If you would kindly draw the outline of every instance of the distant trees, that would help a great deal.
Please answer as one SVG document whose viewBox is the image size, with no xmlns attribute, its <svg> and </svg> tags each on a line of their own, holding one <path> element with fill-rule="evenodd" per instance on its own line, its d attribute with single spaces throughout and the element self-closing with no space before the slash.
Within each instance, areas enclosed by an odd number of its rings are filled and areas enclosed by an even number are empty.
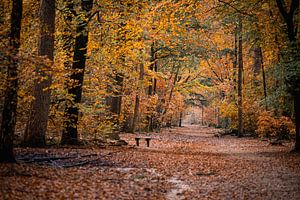
<svg viewBox="0 0 300 200">
<path fill-rule="evenodd" d="M 18 100 L 17 96 L 18 86 L 18 74 L 19 58 L 18 54 L 20 45 L 20 38 L 21 26 L 23 2 L 22 0 L 13 0 L 12 4 L 11 19 L 10 31 L 9 36 L 9 51 L 8 60 L 9 60 L 6 72 L 7 73 L 6 84 L 5 96 L 4 101 L 4 105 L 2 117 L 0 137 L 0 162 L 15 162 L 13 151 L 13 146 L 15 130 L 17 110 L 17 104 Z"/>
<path fill-rule="evenodd" d="M 11 37 L 0 43 L 1 49 L 10 39 L 9 60 L 0 52 L 1 59 L 8 63 L 7 70 L 0 69 L 1 80 L 4 76 L 7 83 L 0 85 L 1 94 L 5 94 L 1 130 L 1 145 L 1 149 L 11 149 L 17 101 L 18 77 L 22 83 L 19 92 L 20 123 L 18 125 L 18 133 L 24 130 L 23 124 L 27 124 L 23 143 L 33 147 L 46 145 L 45 136 L 46 132 L 56 139 L 61 139 L 61 144 L 79 144 L 79 135 L 90 138 L 91 134 L 95 138 L 122 131 L 152 131 L 164 125 L 176 125 L 184 116 L 185 106 L 193 95 L 201 95 L 201 100 L 205 102 L 205 121 L 214 126 L 225 124 L 238 131 L 239 135 L 251 133 L 263 136 L 273 136 L 277 134 L 266 131 L 268 122 L 287 128 L 291 134 L 296 130 L 296 144 L 295 149 L 299 149 L 299 59 L 299 38 L 297 34 L 299 11 L 299 0 L 290 0 L 288 5 L 284 0 L 266 1 L 196 1 L 192 2 L 165 0 L 160 2 L 146 1 L 134 2 L 125 0 L 97 2 L 92 0 L 62 0 L 58 1 L 40 0 L 40 16 L 27 14 L 32 4 L 37 5 L 33 0 L 26 1 L 24 21 L 25 25 L 33 21 L 31 25 L 22 29 L 22 46 L 19 41 L 21 17 L 16 6 L 18 1 L 13 2 Z M 27 37 L 32 41 L 39 41 L 37 51 L 27 41 Z M 22 69 L 19 77 L 16 69 L 21 58 Z M 38 23 L 40 27 L 40 33 L 34 34 Z M 291 121 L 296 116 L 296 129 Z M 2 21 L 10 13 L 1 14 Z M 35 71 L 36 76 L 32 77 L 31 71 Z M 293 97 L 294 106 L 290 105 Z M 50 92 L 52 101 L 50 105 Z"/>
</svg>

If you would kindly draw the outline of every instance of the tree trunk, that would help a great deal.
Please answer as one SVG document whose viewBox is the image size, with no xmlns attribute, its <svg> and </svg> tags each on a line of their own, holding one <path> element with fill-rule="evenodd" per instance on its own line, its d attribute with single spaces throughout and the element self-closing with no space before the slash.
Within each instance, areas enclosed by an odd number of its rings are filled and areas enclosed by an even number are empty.
<svg viewBox="0 0 300 200">
<path fill-rule="evenodd" d="M 296 124 L 296 138 L 294 150 L 296 151 L 300 151 L 300 95 L 298 91 L 297 94 L 294 95 L 294 102 L 295 116 L 296 120 L 295 118 Z"/>
<path fill-rule="evenodd" d="M 112 97 L 112 99 L 110 111 L 118 116 L 120 115 L 121 111 L 122 95 L 123 79 L 124 81 L 123 75 L 119 73 L 118 72 L 115 76 L 115 79 L 117 88 Z"/>
<path fill-rule="evenodd" d="M 236 76 L 237 63 L 238 59 L 238 27 L 235 28 L 234 39 L 234 53 L 233 57 L 234 55 L 233 62 L 233 78 L 234 90 L 234 94 L 236 91 L 236 87 L 237 89 L 236 84 L 237 83 Z M 234 96 L 234 100 L 236 98 L 235 94 Z"/>
<path fill-rule="evenodd" d="M 267 102 L 267 92 L 266 79 L 264 66 L 263 57 L 262 49 L 260 47 L 261 66 L 262 73 L 263 83 L 263 87 L 265 102 L 265 109 L 268 110 L 268 106 L 266 100 Z"/>
<path fill-rule="evenodd" d="M 298 15 L 299 9 L 299 0 L 292 0 L 290 4 L 289 13 L 287 10 L 285 4 L 283 0 L 276 0 L 277 6 L 284 20 L 287 30 L 287 37 L 289 41 L 289 46 L 290 54 L 287 59 L 290 64 L 292 62 L 290 61 L 297 62 L 299 59 L 299 42 L 297 42 L 297 27 L 294 22 L 295 16 L 296 15 Z M 290 65 L 289 67 L 292 68 L 294 67 L 296 69 L 292 69 L 296 74 L 292 79 L 294 80 L 287 80 L 287 82 L 291 82 L 291 89 L 290 89 L 294 99 L 294 111 L 295 115 L 296 133 L 296 139 L 295 144 L 294 151 L 300 151 L 300 105 L 299 107 L 300 101 L 300 92 L 299 87 L 300 83 L 300 79 L 297 72 L 298 72 L 299 66 L 295 62 L 294 64 L 295 66 Z"/>
<path fill-rule="evenodd" d="M 68 102 L 66 106 L 64 114 L 65 114 L 64 127 L 62 134 L 61 144 L 78 144 L 78 129 L 77 131 L 79 109 L 78 105 L 81 101 L 83 80 L 86 61 L 87 48 L 88 40 L 88 32 L 87 28 L 88 24 L 88 20 L 93 4 L 93 0 L 82 0 L 81 3 L 82 15 L 81 19 L 79 19 L 76 30 L 76 34 L 74 51 L 73 59 L 72 70 L 70 78 L 74 84 L 72 86 L 68 85 L 68 94 L 73 97 L 72 101 Z"/>
<path fill-rule="evenodd" d="M 9 64 L 7 70 L 7 84 L 5 92 L 4 102 L 4 106 L 3 110 L 0 137 L 0 162 L 15 162 L 13 150 L 13 144 L 15 128 L 16 120 L 17 99 L 18 81 L 18 53 L 20 45 L 20 33 L 21 29 L 22 9 L 22 0 L 13 0 L 11 16 L 10 40 L 11 52 L 9 60 Z"/>
<path fill-rule="evenodd" d="M 182 127 L 182 116 L 183 116 L 182 112 L 180 112 L 179 119 L 179 125 L 177 126 Z"/>
<path fill-rule="evenodd" d="M 176 70 L 176 71 L 173 82 L 171 86 L 171 90 L 169 95 L 169 99 L 168 97 L 167 102 L 165 108 L 161 114 L 162 115 L 161 122 L 164 122 L 165 115 L 167 114 L 168 108 L 171 102 L 173 94 L 174 88 L 176 85 L 177 79 L 178 81 L 179 69 L 180 67 L 178 66 Z"/>
<path fill-rule="evenodd" d="M 242 41 L 243 43 L 242 36 L 242 20 L 240 16 L 238 27 L 238 35 L 239 33 L 238 40 L 238 135 L 240 138 L 243 134 L 243 116 L 242 103 L 243 105 L 242 96 L 242 82 L 243 76 L 242 78 L 243 68 L 243 50 Z"/>
<path fill-rule="evenodd" d="M 46 145 L 45 136 L 47 128 L 49 110 L 50 102 L 50 92 L 49 88 L 51 84 L 51 75 L 44 71 L 44 66 L 39 66 L 36 71 L 42 76 L 42 81 L 36 80 L 34 87 L 33 96 L 36 98 L 33 102 L 28 121 L 26 127 L 24 137 L 24 145 L 34 147 L 38 147 Z M 40 9 L 40 32 L 38 48 L 38 56 L 46 56 L 52 63 L 54 58 L 54 42 L 55 20 L 55 0 L 41 0 Z"/>
<path fill-rule="evenodd" d="M 158 66 L 157 68 L 157 63 L 155 55 L 155 43 L 154 41 L 151 45 L 150 60 L 151 63 L 150 68 L 151 71 L 157 72 Z M 148 95 L 149 97 L 155 94 L 156 94 L 156 85 L 157 81 L 156 78 L 151 78 L 151 82 L 148 89 Z M 153 131 L 155 125 L 154 124 L 153 116 L 147 116 L 148 125 L 148 129 L 149 131 Z"/>
<path fill-rule="evenodd" d="M 144 65 L 142 64 L 140 64 L 140 72 L 139 79 L 138 90 L 136 95 L 135 102 L 134 114 L 131 128 L 131 132 L 134 133 L 135 131 L 135 129 L 137 121 L 139 114 L 140 100 L 140 96 L 142 92 L 143 84 L 142 84 L 144 77 Z"/>
<path fill-rule="evenodd" d="M 261 48 L 257 45 L 255 45 L 254 48 L 254 56 L 253 60 L 254 58 L 253 71 L 254 79 L 256 79 L 256 76 L 260 73 L 261 67 Z M 257 84 L 257 83 L 258 82 L 254 83 Z"/>
</svg>

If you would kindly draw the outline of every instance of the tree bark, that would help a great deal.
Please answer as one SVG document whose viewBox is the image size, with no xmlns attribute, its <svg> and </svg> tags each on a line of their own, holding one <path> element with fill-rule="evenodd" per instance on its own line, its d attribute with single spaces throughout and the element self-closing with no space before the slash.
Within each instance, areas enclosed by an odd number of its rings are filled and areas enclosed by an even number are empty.
<svg viewBox="0 0 300 200">
<path fill-rule="evenodd" d="M 253 66 L 253 70 L 254 80 L 259 73 L 260 73 L 261 67 L 261 48 L 257 45 L 255 44 L 254 48 L 253 52 L 254 50 L 254 56 L 253 60 L 254 62 Z"/>
<path fill-rule="evenodd" d="M 131 128 L 131 132 L 134 133 L 135 131 L 136 126 L 138 117 L 139 117 L 140 113 L 139 114 L 140 100 L 140 96 L 142 92 L 143 84 L 142 84 L 144 77 L 144 65 L 142 64 L 140 64 L 140 68 L 139 72 L 140 70 L 139 80 L 138 89 L 135 99 L 135 105 L 133 119 Z"/>
<path fill-rule="evenodd" d="M 174 87 L 176 86 L 176 81 L 177 83 L 179 72 L 179 67 L 180 69 L 179 65 L 176 69 L 176 70 L 173 82 L 171 86 L 171 90 L 169 94 L 169 96 L 167 100 L 165 108 L 161 114 L 162 115 L 161 122 L 164 122 L 165 116 L 166 115 L 170 104 L 173 96 Z"/>
<path fill-rule="evenodd" d="M 295 116 L 296 120 L 295 118 L 296 124 L 296 138 L 294 150 L 296 151 L 300 151 L 300 96 L 299 91 L 298 93 L 294 95 L 294 102 Z"/>
<path fill-rule="evenodd" d="M 276 0 L 277 6 L 284 20 L 287 30 L 287 38 L 288 36 L 290 54 L 288 60 L 291 64 L 291 60 L 295 62 L 299 60 L 299 42 L 297 42 L 297 27 L 294 22 L 295 15 L 297 15 L 299 11 L 299 0 L 292 0 L 290 6 L 289 11 L 286 10 L 284 0 Z M 294 100 L 294 107 L 296 130 L 296 139 L 295 144 L 294 151 L 300 151 L 300 105 L 299 107 L 300 101 L 300 89 L 299 91 L 300 79 L 298 75 L 297 77 L 297 67 L 299 70 L 299 66 L 294 66 L 296 75 L 293 80 L 287 80 L 287 81 L 292 83 L 291 90 L 290 92 L 292 93 Z M 298 64 L 293 64 L 296 65 Z M 293 66 L 288 66 L 291 67 Z"/>
<path fill-rule="evenodd" d="M 155 54 L 155 43 L 154 41 L 151 45 L 150 56 L 150 63 L 151 61 L 150 70 L 156 72 L 158 68 Z M 156 94 L 156 88 L 157 82 L 156 78 L 151 78 L 150 82 L 151 82 L 148 88 L 148 96 L 150 97 L 155 94 Z M 153 116 L 147 116 L 148 125 L 148 129 L 149 131 L 153 131 L 155 125 L 154 123 Z"/>
<path fill-rule="evenodd" d="M 0 162 L 15 162 L 13 150 L 13 143 L 15 130 L 16 118 L 17 101 L 18 79 L 18 53 L 20 45 L 20 33 L 21 29 L 22 9 L 22 0 L 13 0 L 12 7 L 11 15 L 11 19 L 10 36 L 9 34 L 10 42 L 11 52 L 9 60 L 9 64 L 7 70 L 7 86 L 5 91 L 4 104 L 0 134 Z"/>
<path fill-rule="evenodd" d="M 78 105 L 81 101 L 82 94 L 82 90 L 86 60 L 87 49 L 88 37 L 88 32 L 87 28 L 88 24 L 88 20 L 93 4 L 93 0 L 82 0 L 81 3 L 82 15 L 84 15 L 79 19 L 76 30 L 76 34 L 74 51 L 72 67 L 72 71 L 70 77 L 73 83 L 73 86 L 68 85 L 68 94 L 72 97 L 72 101 L 68 102 L 64 111 L 65 117 L 62 135 L 61 144 L 78 144 L 78 129 L 77 131 L 79 109 Z"/>
<path fill-rule="evenodd" d="M 238 137 L 241 137 L 243 134 L 243 114 L 242 103 L 243 105 L 242 96 L 242 87 L 243 79 L 242 75 L 243 71 L 243 50 L 242 41 L 243 43 L 242 34 L 242 20 L 240 16 L 238 27 L 238 67 Z"/>
<path fill-rule="evenodd" d="M 238 27 L 235 28 L 234 37 L 234 50 L 233 57 L 234 55 L 233 62 L 233 79 L 234 89 L 234 93 L 235 93 L 237 89 L 236 84 L 237 83 L 236 76 L 237 62 L 238 64 L 237 60 L 238 62 Z M 235 94 L 234 97 L 235 99 Z"/>
<path fill-rule="evenodd" d="M 117 88 L 116 91 L 115 90 L 111 99 L 110 111 L 118 117 L 119 116 L 121 112 L 122 94 L 123 81 L 124 79 L 123 75 L 121 73 L 117 73 L 115 76 L 115 83 Z"/>
<path fill-rule="evenodd" d="M 33 102 L 30 112 L 29 118 L 26 127 L 24 136 L 24 140 L 23 144 L 27 146 L 36 147 L 46 146 L 45 138 L 47 127 L 49 110 L 50 102 L 51 102 L 50 97 L 51 93 L 49 89 L 51 82 L 51 75 L 45 71 L 45 66 L 39 66 L 36 70 L 42 78 L 42 81 L 36 80 L 34 87 L 33 95 L 35 99 Z M 38 56 L 44 56 L 52 62 L 54 58 L 54 42 L 55 20 L 55 0 L 41 0 L 40 5 L 40 32 L 38 48 Z"/>
<path fill-rule="evenodd" d="M 262 49 L 260 48 L 261 66 L 262 73 L 263 83 L 263 87 L 265 102 L 265 109 L 268 110 L 268 106 L 266 101 L 267 99 L 267 92 L 266 79 L 264 65 L 263 56 Z"/>
</svg>

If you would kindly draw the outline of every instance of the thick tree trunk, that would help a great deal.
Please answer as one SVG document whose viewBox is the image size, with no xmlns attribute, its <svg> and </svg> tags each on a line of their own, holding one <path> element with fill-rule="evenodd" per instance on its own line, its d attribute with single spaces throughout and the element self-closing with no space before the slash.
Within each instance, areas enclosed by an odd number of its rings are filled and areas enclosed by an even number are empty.
<svg viewBox="0 0 300 200">
<path fill-rule="evenodd" d="M 35 83 L 34 87 L 33 96 L 36 98 L 33 102 L 29 117 L 25 131 L 23 144 L 27 146 L 35 147 L 44 146 L 46 142 L 45 141 L 45 136 L 47 128 L 49 110 L 50 102 L 50 92 L 49 88 L 51 84 L 51 75 L 47 74 L 44 70 L 45 66 L 41 66 L 36 70 L 43 78 L 40 82 L 38 79 Z M 38 47 L 38 56 L 46 56 L 53 63 L 54 55 L 54 42 L 55 20 L 55 0 L 41 0 L 40 7 L 40 35 Z"/>
<path fill-rule="evenodd" d="M 294 95 L 294 105 L 295 113 L 296 129 L 296 138 L 294 150 L 296 151 L 300 151 L 300 93 L 298 90 L 297 94 Z"/>
<path fill-rule="evenodd" d="M 287 30 L 287 37 L 289 41 L 289 47 L 290 53 L 287 59 L 290 64 L 292 59 L 293 63 L 299 61 L 299 41 L 297 41 L 297 27 L 294 22 L 294 21 L 296 17 L 295 16 L 299 15 L 299 7 L 300 1 L 298 0 L 292 0 L 290 4 L 290 8 L 286 10 L 286 4 L 285 6 L 284 0 L 276 0 L 277 6 L 284 20 Z M 294 80 L 287 80 L 287 81 L 292 83 L 292 88 L 290 89 L 292 94 L 294 98 L 294 111 L 295 115 L 296 133 L 296 139 L 295 144 L 294 151 L 300 151 L 300 105 L 299 107 L 300 101 L 300 94 L 299 87 L 300 79 L 297 72 L 298 72 L 299 66 L 295 63 L 293 64 L 298 66 L 294 66 L 295 69 L 291 69 L 297 74 L 292 79 Z M 291 64 L 289 67 L 292 68 Z"/>
<path fill-rule="evenodd" d="M 9 64 L 7 70 L 7 86 L 5 91 L 4 104 L 0 134 L 0 162 L 15 162 L 13 150 L 13 142 L 15 129 L 16 119 L 17 100 L 18 80 L 18 53 L 20 45 L 20 33 L 21 29 L 22 9 L 22 0 L 13 0 L 12 10 L 11 15 L 10 43 L 11 48 L 11 52 L 9 60 Z"/>
<path fill-rule="evenodd" d="M 135 99 L 135 105 L 133 119 L 131 128 L 131 132 L 135 133 L 136 123 L 137 125 L 137 120 L 140 114 L 139 112 L 140 102 L 140 96 L 142 92 L 143 84 L 142 84 L 144 77 L 144 65 L 142 64 L 140 64 L 140 73 L 139 78 L 138 89 Z"/>
<path fill-rule="evenodd" d="M 243 43 L 242 36 L 242 20 L 240 17 L 239 21 L 238 30 L 239 37 L 238 35 L 238 135 L 240 138 L 243 134 L 243 114 L 242 103 L 243 105 L 242 96 L 242 85 L 243 79 L 242 75 L 243 71 L 243 50 L 242 41 Z"/>
<path fill-rule="evenodd" d="M 75 43 L 72 70 L 70 78 L 74 84 L 72 86 L 68 85 L 68 94 L 73 97 L 72 101 L 68 102 L 66 106 L 64 114 L 65 114 L 65 118 L 63 131 L 62 135 L 61 144 L 78 144 L 78 132 L 77 127 L 79 110 L 78 105 L 81 101 L 83 80 L 85 67 L 87 50 L 88 36 L 88 32 L 87 28 L 88 24 L 88 18 L 93 5 L 93 0 L 81 0 L 81 7 L 83 16 L 79 21 L 76 30 L 77 36 L 76 34 Z"/>
</svg>

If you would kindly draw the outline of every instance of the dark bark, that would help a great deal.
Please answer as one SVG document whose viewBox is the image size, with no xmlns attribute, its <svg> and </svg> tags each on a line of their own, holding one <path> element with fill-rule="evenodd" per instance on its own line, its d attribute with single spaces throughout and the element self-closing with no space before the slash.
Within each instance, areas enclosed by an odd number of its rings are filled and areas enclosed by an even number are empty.
<svg viewBox="0 0 300 200">
<path fill-rule="evenodd" d="M 265 109 L 268 110 L 268 106 L 266 101 L 267 99 L 267 92 L 266 79 L 264 66 L 263 57 L 262 49 L 260 48 L 261 66 L 262 73 L 263 83 L 263 87 L 265 102 Z"/>
<path fill-rule="evenodd" d="M 242 42 L 243 42 L 242 35 L 242 20 L 240 17 L 238 27 L 238 135 L 240 138 L 243 134 L 243 114 L 242 103 L 243 105 L 242 96 L 242 89 L 243 75 L 242 77 L 243 69 L 243 49 Z"/>
<path fill-rule="evenodd" d="M 77 15 L 74 9 L 74 5 L 72 0 L 64 0 L 63 16 L 65 24 L 64 24 L 62 36 L 62 47 L 66 57 L 66 59 L 64 62 L 64 67 L 67 72 L 71 71 L 72 65 L 72 60 L 74 41 L 74 37 L 72 34 L 72 24 L 74 17 L 75 19 Z M 67 79 L 66 84 L 68 86 L 70 84 Z"/>
<path fill-rule="evenodd" d="M 294 104 L 296 123 L 296 138 L 294 150 L 296 151 L 300 151 L 300 116 L 299 118 L 300 114 L 300 95 L 298 91 L 294 96 Z"/>
<path fill-rule="evenodd" d="M 120 131 L 120 123 L 119 119 L 120 117 L 122 105 L 122 92 L 124 77 L 122 73 L 119 73 L 115 71 L 116 75 L 115 73 L 113 78 L 114 82 L 114 89 L 110 88 L 110 93 L 112 89 L 113 91 L 111 96 L 107 98 L 107 102 L 106 102 L 109 107 L 109 110 L 112 115 L 113 129 L 112 131 L 116 133 Z M 125 124 L 122 128 L 125 130 Z"/>
<path fill-rule="evenodd" d="M 156 52 L 155 47 L 155 43 L 154 41 L 151 45 L 150 58 L 151 65 L 150 66 L 150 70 L 154 72 L 157 72 L 158 68 L 157 59 L 155 54 Z M 156 94 L 156 90 L 157 80 L 156 78 L 151 78 L 150 82 L 151 82 L 148 88 L 148 96 L 151 96 Z M 149 131 L 153 131 L 154 127 L 158 126 L 157 125 L 154 120 L 153 117 L 154 116 L 147 116 L 148 125 L 148 129 Z"/>
<path fill-rule="evenodd" d="M 11 17 L 10 40 L 11 54 L 10 52 L 9 64 L 7 70 L 7 78 L 6 82 L 7 84 L 5 92 L 4 102 L 4 106 L 3 110 L 0 137 L 0 162 L 15 162 L 13 150 L 13 143 L 15 130 L 16 118 L 17 101 L 18 79 L 18 53 L 20 45 L 20 33 L 21 29 L 22 9 L 22 0 L 13 0 L 12 10 L 11 13 Z"/>
<path fill-rule="evenodd" d="M 281 14 L 284 19 L 286 25 L 287 31 L 287 35 L 290 42 L 295 42 L 296 40 L 296 35 L 297 27 L 295 26 L 294 19 L 295 14 L 297 10 L 298 8 L 299 10 L 299 0 L 292 0 L 290 5 L 289 12 L 286 10 L 284 0 L 276 0 L 277 6 Z"/>
<path fill-rule="evenodd" d="M 64 112 L 65 116 L 62 135 L 61 144 L 78 144 L 78 129 L 77 131 L 79 109 L 78 104 L 81 102 L 84 73 L 86 61 L 87 48 L 88 40 L 88 32 L 87 28 L 88 24 L 88 18 L 93 5 L 93 0 L 82 0 L 81 3 L 82 15 L 83 15 L 81 19 L 79 19 L 76 30 L 76 34 L 74 50 L 73 60 L 70 78 L 74 84 L 68 86 L 68 94 L 72 97 L 72 101 L 67 102 L 66 107 Z"/>
<path fill-rule="evenodd" d="M 115 81 L 116 89 L 113 93 L 113 95 L 111 99 L 110 110 L 110 111 L 118 117 L 119 116 L 121 112 L 122 94 L 123 81 L 124 79 L 123 75 L 121 73 L 117 73 L 115 76 Z"/>
<path fill-rule="evenodd" d="M 36 70 L 43 79 L 40 81 L 36 81 L 34 87 L 33 95 L 35 98 L 32 105 L 30 112 L 29 118 L 27 123 L 24 136 L 24 140 L 23 144 L 27 146 L 35 147 L 46 146 L 45 138 L 47 127 L 51 93 L 49 89 L 51 82 L 51 75 L 45 72 L 44 66 L 39 66 Z M 55 0 L 41 0 L 40 7 L 40 32 L 38 48 L 38 56 L 46 56 L 52 63 L 54 58 L 54 42 L 55 20 Z"/>
<path fill-rule="evenodd" d="M 297 42 L 297 27 L 294 20 L 295 16 L 298 14 L 299 10 L 299 0 L 292 0 L 289 8 L 289 12 L 285 7 L 286 7 L 284 0 L 276 0 L 277 6 L 284 20 L 286 26 L 288 41 L 289 39 L 289 44 L 290 54 L 292 54 L 288 56 L 289 63 L 291 59 L 294 63 L 295 61 L 299 60 L 299 42 Z M 300 78 L 296 76 L 293 80 L 287 80 L 288 82 L 292 82 L 292 87 L 290 92 L 292 93 L 294 100 L 294 107 L 296 130 L 296 139 L 295 144 L 294 151 L 300 151 L 300 105 L 299 107 L 300 101 L 300 93 L 299 86 Z M 299 65 L 294 68 L 299 68 Z M 294 73 L 297 73 L 297 69 L 296 72 Z"/>
<path fill-rule="evenodd" d="M 139 112 L 140 102 L 140 96 L 142 92 L 142 88 L 143 88 L 142 84 L 144 77 L 144 65 L 142 64 L 140 64 L 140 68 L 139 72 L 140 70 L 139 80 L 138 89 L 135 99 L 135 105 L 133 119 L 131 128 L 131 132 L 135 133 L 136 123 L 137 125 L 137 120 L 140 114 Z"/>
<path fill-rule="evenodd" d="M 254 76 L 256 79 L 256 76 L 260 73 L 261 67 L 261 48 L 259 46 L 255 45 L 253 52 L 254 50 L 254 56 L 253 60 L 254 58 L 253 71 Z"/>
<path fill-rule="evenodd" d="M 237 88 L 236 85 L 237 82 L 236 77 L 236 73 L 238 57 L 238 32 L 237 27 L 235 28 L 234 39 L 234 52 L 233 57 L 234 55 L 233 60 L 233 81 L 234 87 L 234 91 L 235 93 Z"/>
</svg>

